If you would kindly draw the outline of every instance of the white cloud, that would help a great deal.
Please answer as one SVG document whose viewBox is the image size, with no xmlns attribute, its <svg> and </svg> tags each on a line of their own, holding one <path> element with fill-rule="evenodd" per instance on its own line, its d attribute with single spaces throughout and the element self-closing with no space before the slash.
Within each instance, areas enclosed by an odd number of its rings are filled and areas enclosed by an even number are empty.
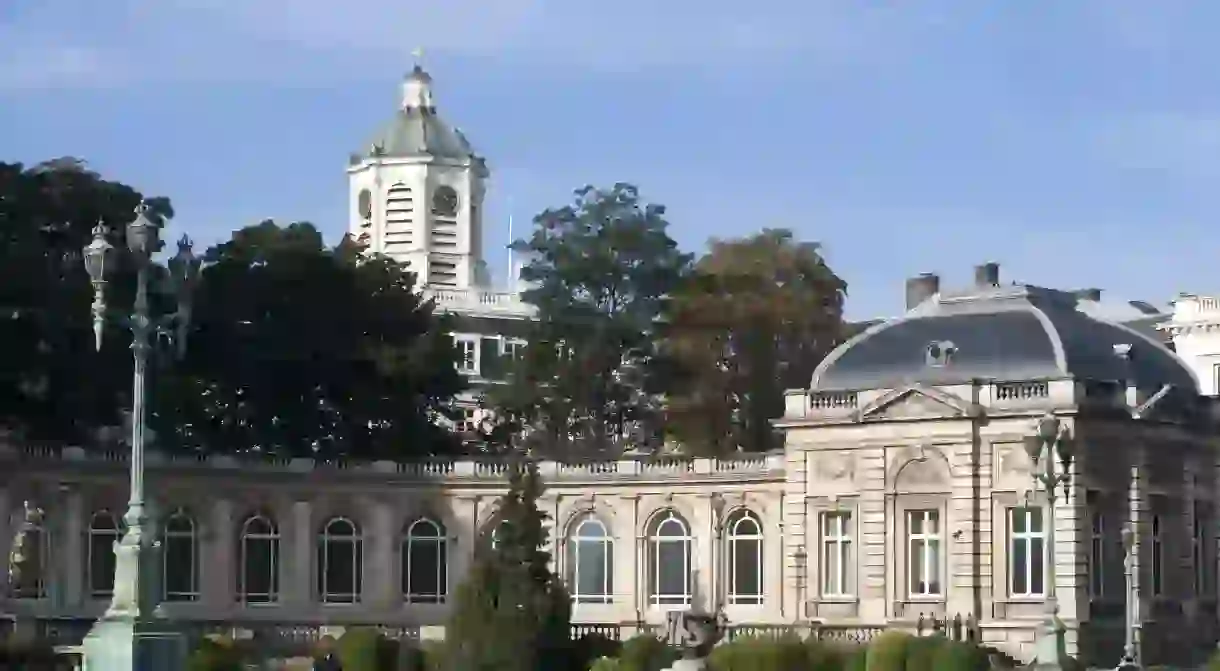
<svg viewBox="0 0 1220 671">
<path fill-rule="evenodd" d="M 876 62 L 939 23 L 909 6 L 872 6 L 852 0 L 756 0 L 748 6 L 726 0 L 622 0 L 611 5 L 591 0 L 365 0 L 348 4 L 324 0 L 112 0 L 85 13 L 45 4 L 0 27 L 0 34 L 38 34 L 40 53 L 51 56 L 38 63 L 21 51 L 32 40 L 0 40 L 0 62 L 21 65 L 0 86 L 91 85 L 97 81 L 173 81 L 207 79 L 277 81 L 359 76 L 373 65 L 400 67 L 417 46 L 437 54 L 531 68 L 611 70 L 630 73 L 653 68 L 716 68 L 732 63 L 758 68 L 791 62 L 804 69 Z"/>
</svg>

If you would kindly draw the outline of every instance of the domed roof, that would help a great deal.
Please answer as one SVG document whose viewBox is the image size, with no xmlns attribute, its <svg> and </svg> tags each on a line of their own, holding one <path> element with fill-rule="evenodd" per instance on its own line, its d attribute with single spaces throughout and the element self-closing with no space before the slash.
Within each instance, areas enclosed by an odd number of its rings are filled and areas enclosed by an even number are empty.
<svg viewBox="0 0 1220 671">
<path fill-rule="evenodd" d="M 400 158 L 426 156 L 453 159 L 479 160 L 470 143 L 461 132 L 444 121 L 437 113 L 431 89 L 431 77 L 417 65 L 403 82 L 403 98 L 399 109 L 393 118 L 382 126 L 361 151 L 359 158 L 381 157 Z"/>
<path fill-rule="evenodd" d="M 1067 377 L 1100 381 L 1125 381 L 1143 389 L 1156 389 L 1168 384 L 1198 394 L 1198 384 L 1192 372 L 1173 352 L 1146 331 L 1098 317 L 1075 293 L 1025 285 L 1001 286 L 977 286 L 965 292 L 934 294 L 903 316 L 871 326 L 835 349 L 813 372 L 812 389 L 831 390 L 890 388 L 912 383 L 952 384 L 977 379 L 1018 381 Z"/>
</svg>

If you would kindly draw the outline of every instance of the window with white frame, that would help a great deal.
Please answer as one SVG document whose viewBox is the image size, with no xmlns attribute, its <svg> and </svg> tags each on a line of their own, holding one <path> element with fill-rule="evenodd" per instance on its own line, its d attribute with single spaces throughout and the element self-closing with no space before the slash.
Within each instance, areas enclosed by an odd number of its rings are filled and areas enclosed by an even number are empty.
<svg viewBox="0 0 1220 671">
<path fill-rule="evenodd" d="M 89 540 L 87 548 L 88 556 L 88 585 L 89 593 L 92 598 L 106 598 L 111 596 L 113 592 L 116 565 L 115 544 L 119 542 L 121 535 L 119 521 L 115 515 L 107 511 L 99 511 L 92 516 L 88 532 Z"/>
<path fill-rule="evenodd" d="M 517 360 L 524 350 L 525 345 L 525 341 L 517 339 L 504 337 L 501 341 L 501 354 L 511 360 Z"/>
<path fill-rule="evenodd" d="M 821 559 L 821 592 L 823 596 L 839 597 L 851 595 L 854 590 L 853 579 L 853 557 L 851 521 L 851 513 L 846 511 L 823 512 L 820 517 L 820 532 L 822 548 Z"/>
<path fill-rule="evenodd" d="M 242 526 L 239 541 L 238 597 L 241 602 L 249 604 L 268 604 L 278 602 L 279 564 L 278 558 L 280 537 L 277 526 L 271 518 L 260 515 L 253 515 L 245 520 Z"/>
<path fill-rule="evenodd" d="M 941 574 L 942 558 L 941 552 L 942 546 L 940 515 L 939 510 L 912 510 L 907 512 L 907 549 L 908 585 L 909 595 L 913 597 L 937 597 L 943 595 Z"/>
<path fill-rule="evenodd" d="M 650 604 L 656 606 L 676 605 L 681 606 L 690 605 L 692 597 L 692 539 L 687 523 L 673 511 L 668 511 L 656 518 L 651 526 L 648 538 L 648 595 Z"/>
<path fill-rule="evenodd" d="M 571 527 L 572 531 L 567 541 L 567 576 L 572 598 L 575 603 L 588 603 L 607 604 L 613 602 L 613 540 L 604 524 L 592 514 L 583 517 Z"/>
<path fill-rule="evenodd" d="M 1212 373 L 1213 393 L 1220 393 L 1220 364 L 1213 364 L 1212 369 Z"/>
<path fill-rule="evenodd" d="M 457 368 L 459 372 L 470 374 L 474 374 L 478 372 L 478 339 L 473 337 L 463 336 L 454 336 L 453 339 L 457 357 Z"/>
<path fill-rule="evenodd" d="M 401 547 L 401 587 L 404 600 L 409 603 L 444 603 L 447 592 L 447 545 L 444 525 L 426 518 L 421 518 L 412 522 L 405 531 Z"/>
<path fill-rule="evenodd" d="M 763 541 L 762 524 L 752 512 L 742 511 L 729 520 L 727 541 L 728 551 L 728 600 L 730 604 L 747 605 L 761 605 L 763 601 Z"/>
<path fill-rule="evenodd" d="M 1192 562 L 1194 570 L 1194 583 L 1195 593 L 1205 598 L 1214 598 L 1214 585 L 1212 541 L 1209 531 L 1214 523 L 1214 514 L 1212 506 L 1208 502 L 1196 501 L 1194 507 L 1192 538 Z"/>
<path fill-rule="evenodd" d="M 1089 577 L 1089 594 L 1094 597 L 1104 596 L 1105 591 L 1105 571 L 1107 541 L 1106 518 L 1104 512 L 1096 508 L 1096 503 L 1090 513 L 1090 548 L 1088 565 Z"/>
<path fill-rule="evenodd" d="M 1039 597 L 1045 595 L 1046 534 L 1043 521 L 1043 510 L 1038 507 L 1017 507 L 1009 509 L 1009 529 L 1008 556 L 1009 592 L 1012 597 Z"/>
<path fill-rule="evenodd" d="M 332 519 L 325 524 L 319 536 L 317 576 L 319 597 L 324 604 L 349 604 L 360 602 L 362 582 L 362 541 L 360 529 L 353 521 L 341 517 Z"/>
<path fill-rule="evenodd" d="M 1165 548 L 1161 515 L 1152 515 L 1150 520 L 1151 534 L 1150 588 L 1152 596 L 1159 596 L 1163 594 L 1163 573 Z"/>
<path fill-rule="evenodd" d="M 162 556 L 163 560 L 164 596 L 166 601 L 196 601 L 199 596 L 197 535 L 194 519 L 184 511 L 178 510 L 165 521 Z"/>
</svg>

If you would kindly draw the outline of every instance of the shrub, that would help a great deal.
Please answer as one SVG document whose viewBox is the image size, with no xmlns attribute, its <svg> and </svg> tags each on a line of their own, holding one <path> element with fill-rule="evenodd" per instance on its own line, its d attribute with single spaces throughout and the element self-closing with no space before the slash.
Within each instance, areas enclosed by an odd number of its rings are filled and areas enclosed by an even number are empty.
<svg viewBox="0 0 1220 671">
<path fill-rule="evenodd" d="M 205 637 L 187 660 L 187 671 L 243 671 L 242 656 L 234 643 L 231 639 L 221 637 L 215 638 Z"/>
<path fill-rule="evenodd" d="M 337 643 L 336 651 L 344 671 L 395 671 L 398 656 L 397 643 L 386 638 L 376 629 L 365 627 L 348 628 Z"/>
<path fill-rule="evenodd" d="M 620 642 L 598 633 L 591 633 L 580 637 L 572 642 L 571 652 L 572 656 L 570 667 L 573 671 L 585 671 L 597 660 L 601 658 L 617 658 L 622 646 Z"/>
<path fill-rule="evenodd" d="M 866 671 L 903 671 L 909 646 L 914 637 L 904 632 L 892 630 L 881 633 L 869 646 L 866 659 Z"/>
<path fill-rule="evenodd" d="M 617 658 L 605 656 L 595 659 L 589 669 L 589 671 L 620 671 L 620 662 Z"/>
<path fill-rule="evenodd" d="M 937 647 L 933 658 L 935 671 L 989 671 L 990 665 L 986 650 L 972 643 L 947 640 Z"/>
<path fill-rule="evenodd" d="M 666 645 L 656 637 L 649 634 L 640 634 L 623 643 L 622 649 L 619 660 L 619 671 L 661 671 L 669 667 L 679 656 L 676 651 Z"/>
<path fill-rule="evenodd" d="M 943 636 L 934 635 L 932 636 L 917 637 L 911 640 L 907 648 L 907 653 L 904 671 L 937 671 L 935 664 L 936 653 L 943 644 L 949 642 Z"/>
<path fill-rule="evenodd" d="M 845 671 L 867 671 L 868 665 L 868 655 L 869 647 L 860 645 L 850 652 L 845 662 L 844 667 Z"/>
<path fill-rule="evenodd" d="M 863 646 L 837 642 L 830 642 L 811 638 L 806 641 L 808 665 L 808 671 L 848 671 L 853 658 L 857 656 L 864 659 L 866 653 Z M 861 671 L 865 668 L 861 662 Z"/>
<path fill-rule="evenodd" d="M 429 661 L 427 658 L 427 654 L 421 646 L 407 641 L 401 641 L 398 647 L 397 656 L 397 671 L 429 671 Z"/>
</svg>

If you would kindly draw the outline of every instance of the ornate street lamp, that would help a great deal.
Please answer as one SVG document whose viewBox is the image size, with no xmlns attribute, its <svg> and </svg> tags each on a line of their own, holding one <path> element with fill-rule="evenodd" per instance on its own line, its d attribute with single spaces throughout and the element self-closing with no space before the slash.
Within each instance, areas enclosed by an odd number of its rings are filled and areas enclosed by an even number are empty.
<svg viewBox="0 0 1220 671">
<path fill-rule="evenodd" d="M 1066 656 L 1064 644 L 1065 625 L 1059 617 L 1056 593 L 1055 551 L 1056 501 L 1058 488 L 1062 486 L 1065 501 L 1069 496 L 1071 480 L 1070 469 L 1074 454 L 1074 443 L 1058 418 L 1049 412 L 1036 422 L 1034 432 L 1024 438 L 1024 448 L 1030 460 L 1034 485 L 1046 494 L 1048 513 L 1046 523 L 1049 559 L 1046 569 L 1046 600 L 1047 618 L 1044 634 L 1037 643 L 1035 659 L 1032 668 L 1050 670 L 1063 668 L 1063 661 Z"/>
<path fill-rule="evenodd" d="M 1126 596 L 1124 603 L 1124 654 L 1115 671 L 1138 671 L 1139 666 L 1136 642 L 1136 631 L 1138 616 L 1138 596 L 1135 586 L 1135 534 L 1129 525 L 1122 529 L 1121 535 L 1124 552 L 1124 569 Z"/>
<path fill-rule="evenodd" d="M 159 246 L 159 227 L 149 219 L 148 204 L 141 202 L 125 231 L 128 253 L 137 266 L 137 289 L 133 312 L 124 322 L 131 329 L 134 364 L 131 423 L 130 491 L 123 538 L 115 545 L 116 565 L 112 598 L 108 608 L 91 630 L 84 643 L 85 668 L 124 671 L 139 668 L 180 668 L 185 654 L 185 642 L 155 610 L 160 597 L 159 550 L 154 524 L 147 510 L 144 491 L 144 456 L 146 433 L 146 374 L 154 334 L 173 340 L 178 354 L 182 355 L 191 312 L 190 296 L 200 275 L 200 260 L 192 254 L 190 240 L 184 237 L 178 246 L 178 255 L 168 263 L 178 302 L 177 312 L 159 318 L 151 315 L 148 295 L 152 267 L 151 258 Z M 106 230 L 100 223 L 94 230 L 94 240 L 83 249 L 85 264 L 95 291 L 92 307 L 95 346 L 100 349 L 106 313 L 105 291 L 113 247 L 105 240 Z"/>
</svg>

